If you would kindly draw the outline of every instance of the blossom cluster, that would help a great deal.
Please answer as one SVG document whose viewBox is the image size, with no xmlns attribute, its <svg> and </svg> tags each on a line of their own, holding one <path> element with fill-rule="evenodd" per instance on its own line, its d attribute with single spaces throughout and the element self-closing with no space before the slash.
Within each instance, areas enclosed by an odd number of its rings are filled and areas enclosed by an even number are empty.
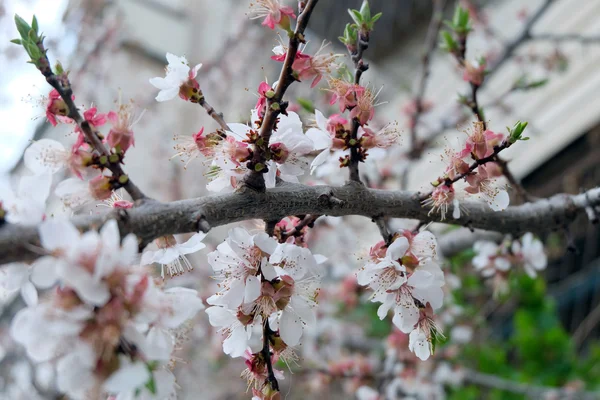
<svg viewBox="0 0 600 400">
<path fill-rule="evenodd" d="M 358 283 L 372 290 L 371 301 L 382 303 L 377 312 L 380 319 L 385 318 L 390 310 L 394 310 L 393 324 L 404 333 L 410 334 L 408 347 L 422 360 L 426 360 L 432 353 L 432 343 L 441 333 L 433 319 L 433 312 L 441 307 L 443 303 L 444 274 L 436 261 L 437 255 L 437 243 L 433 234 L 427 231 L 415 233 L 405 230 L 395 234 L 392 243 L 387 246 L 383 240 L 371 248 L 368 263 L 357 273 Z"/>
<path fill-rule="evenodd" d="M 188 329 L 187 324 L 204 306 L 196 291 L 182 287 L 162 288 L 144 269 L 135 266 L 138 254 L 138 240 L 131 234 L 121 240 L 116 221 L 112 220 L 106 223 L 99 232 L 91 231 L 82 234 L 69 221 L 49 220 L 39 225 L 40 242 L 48 254 L 34 262 L 32 266 L 14 264 L 9 268 L 20 269 L 21 274 L 12 274 L 13 280 L 20 289 L 28 306 L 18 312 L 12 322 L 11 333 L 14 340 L 24 346 L 30 359 L 36 363 L 50 363 L 55 366 L 58 389 L 73 399 L 96 398 L 104 393 L 113 395 L 120 400 L 135 398 L 167 398 L 175 393 L 175 379 L 171 371 L 174 362 L 173 353 L 180 346 L 183 335 L 177 334 Z M 38 299 L 36 287 L 48 293 L 42 300 Z"/>
<path fill-rule="evenodd" d="M 451 207 L 454 219 L 460 218 L 459 198 L 470 196 L 484 200 L 493 211 L 501 211 L 508 207 L 510 199 L 505 187 L 497 179 L 503 176 L 502 167 L 492 159 L 498 146 L 502 145 L 506 139 L 503 134 L 487 130 L 483 122 L 474 122 L 471 130 L 462 148 L 458 152 L 448 147 L 443 158 L 447 165 L 444 175 L 434 182 L 435 188 L 428 199 L 423 202 L 432 207 L 432 212 L 439 212 L 443 220 Z M 467 186 L 460 188 L 460 196 L 456 189 L 456 183 L 463 179 Z"/>
<path fill-rule="evenodd" d="M 547 259 L 542 242 L 534 237 L 532 233 L 527 233 L 519 240 L 512 240 L 508 239 L 499 244 L 491 241 L 479 241 L 474 244 L 475 257 L 473 259 L 472 263 L 476 270 L 480 272 L 482 276 L 493 279 L 495 294 L 499 295 L 508 291 L 508 276 L 512 267 L 520 265 L 531 279 L 537 277 L 537 272 L 546 268 L 547 264 Z"/>
<path fill-rule="evenodd" d="M 248 379 L 260 390 L 264 381 L 261 377 L 266 375 L 264 355 L 261 351 L 266 341 L 270 344 L 273 359 L 293 359 L 294 355 L 292 347 L 298 345 L 306 326 L 314 323 L 320 280 L 322 273 L 318 264 L 324 261 L 324 257 L 313 255 L 309 249 L 290 243 L 280 243 L 263 232 L 252 235 L 244 229 L 239 227 L 231 230 L 227 239 L 208 255 L 208 260 L 219 283 L 220 291 L 206 300 L 212 306 L 206 309 L 211 325 L 220 329 L 226 337 L 223 343 L 223 351 L 232 357 L 245 356 L 250 369 Z"/>
</svg>

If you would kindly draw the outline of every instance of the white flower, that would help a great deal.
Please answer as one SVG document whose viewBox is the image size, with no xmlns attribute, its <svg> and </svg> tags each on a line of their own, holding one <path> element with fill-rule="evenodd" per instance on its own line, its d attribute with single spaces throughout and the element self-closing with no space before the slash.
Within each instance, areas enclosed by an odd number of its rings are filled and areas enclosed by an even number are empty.
<svg viewBox="0 0 600 400">
<path fill-rule="evenodd" d="M 185 256 L 196 252 L 204 248 L 205 244 L 201 242 L 207 234 L 199 232 L 195 234 L 183 243 L 178 243 L 174 237 L 167 237 L 159 238 L 157 242 L 159 249 L 155 251 L 146 251 L 141 258 L 141 265 L 147 265 L 153 263 L 157 263 L 161 264 L 161 277 L 164 279 L 166 269 L 171 277 L 182 274 L 187 270 L 190 271 L 194 268 Z"/>
<path fill-rule="evenodd" d="M 164 368 L 152 371 L 152 380 L 154 383 L 154 393 L 145 385 L 140 386 L 133 390 L 123 391 L 117 394 L 115 400 L 151 400 L 172 399 L 176 399 L 176 382 L 175 377 L 171 372 Z"/>
<path fill-rule="evenodd" d="M 22 344 L 25 348 L 29 357 L 35 362 L 42 362 L 51 360 L 71 345 L 75 340 L 84 326 L 84 321 L 91 316 L 91 310 L 82 306 L 67 310 L 54 307 L 50 304 L 39 304 L 20 310 L 15 316 L 11 324 L 11 335 L 16 342 Z"/>
<path fill-rule="evenodd" d="M 253 319 L 249 317 L 245 324 L 238 318 L 238 312 L 226 308 L 221 306 L 214 306 L 206 309 L 209 319 L 210 324 L 214 327 L 219 328 L 219 331 L 224 332 L 227 336 L 223 343 L 223 352 L 234 358 L 243 356 L 245 351 L 249 346 L 253 353 L 260 351 L 262 344 L 262 318 L 260 317 Z M 241 314 L 242 318 L 247 316 Z"/>
<path fill-rule="evenodd" d="M 75 209 L 95 200 L 95 199 L 90 190 L 89 183 L 83 180 L 75 178 L 70 178 L 60 182 L 55 189 L 54 194 L 59 197 L 65 207 L 69 209 Z"/>
<path fill-rule="evenodd" d="M 356 395 L 357 400 L 379 400 L 380 398 L 379 392 L 372 388 L 367 386 L 360 386 L 355 393 Z"/>
<path fill-rule="evenodd" d="M 264 277 L 268 280 L 279 278 L 286 291 L 290 291 L 291 293 L 280 294 L 282 299 L 289 298 L 289 301 L 281 311 L 278 322 L 281 339 L 289 346 L 294 346 L 298 344 L 306 326 L 314 325 L 316 320 L 314 310 L 322 273 L 317 268 L 318 262 L 309 249 L 300 247 L 293 244 L 284 243 L 279 245 L 269 260 L 276 267 L 271 270 L 268 265 L 262 269 Z M 325 258 L 318 260 L 324 262 Z"/>
<path fill-rule="evenodd" d="M 327 120 L 319 110 L 315 110 L 315 118 L 317 127 L 314 127 L 307 130 L 306 134 L 312 141 L 314 150 L 320 150 L 321 152 L 315 158 L 311 164 L 311 174 L 314 173 L 315 169 L 329 158 L 333 145 L 333 141 L 330 134 L 327 129 Z"/>
<path fill-rule="evenodd" d="M 288 112 L 288 115 L 280 115 L 276 130 L 274 130 L 269 142 L 271 149 L 279 153 L 280 158 L 276 160 L 271 160 L 267 162 L 268 171 L 265 175 L 265 183 L 267 188 L 274 188 L 277 176 L 284 181 L 298 183 L 298 176 L 301 176 L 308 167 L 308 162 L 303 156 L 309 153 L 313 150 L 313 144 L 309 137 L 303 133 L 302 123 L 298 115 L 293 112 Z M 232 123 L 228 125 L 239 141 L 245 139 L 252 128 L 244 124 Z M 258 118 L 256 110 L 252 110 L 252 115 L 251 120 L 255 122 Z"/>
<path fill-rule="evenodd" d="M 0 270 L 0 298 L 7 298 L 18 292 L 20 292 L 22 298 L 28 306 L 35 306 L 38 301 L 38 294 L 35 287 L 30 280 L 30 266 L 20 263 L 14 263 L 3 266 Z"/>
<path fill-rule="evenodd" d="M 245 176 L 247 169 L 244 165 L 239 165 L 227 158 L 223 157 L 219 157 L 214 159 L 207 173 L 205 174 L 209 182 L 206 187 L 208 191 L 215 192 L 230 193 L 234 191 Z"/>
<path fill-rule="evenodd" d="M 374 291 L 373 298 L 376 299 L 385 294 L 389 291 L 398 289 L 406 280 L 406 268 L 398 262 L 405 255 L 409 248 L 409 242 L 407 238 L 403 237 L 399 237 L 386 249 L 385 257 L 374 262 L 370 262 L 357 274 L 357 278 L 359 285 L 368 286 Z"/>
<path fill-rule="evenodd" d="M 174 98 L 179 94 L 181 86 L 190 80 L 195 79 L 198 71 L 201 68 L 202 64 L 198 64 L 191 70 L 185 57 L 179 57 L 167 52 L 166 56 L 168 63 L 166 70 L 166 75 L 164 78 L 158 77 L 152 78 L 149 82 L 154 86 L 161 90 L 156 97 L 157 101 L 161 102 L 170 100 Z"/>
<path fill-rule="evenodd" d="M 415 301 L 418 301 L 424 305 L 429 304 L 434 310 L 440 308 L 443 303 L 443 292 L 441 288 L 444 282 L 438 271 L 442 272 L 438 265 L 432 262 L 428 263 L 416 270 L 399 289 L 387 293 L 372 301 L 380 300 L 382 303 L 378 310 L 378 315 L 380 319 L 384 318 L 392 307 L 394 308 L 394 316 L 392 321 L 402 332 L 407 333 L 411 332 L 419 321 L 420 311 Z"/>
<path fill-rule="evenodd" d="M 227 240 L 219 245 L 216 251 L 209 253 L 208 260 L 216 275 L 217 279 L 221 280 L 220 285 L 222 289 L 219 293 L 210 297 L 207 302 L 212 305 L 223 305 L 234 310 L 244 302 L 249 303 L 257 299 L 261 291 L 260 279 L 256 276 L 259 268 L 270 254 L 274 252 L 277 245 L 276 241 L 263 232 L 251 236 L 245 229 L 237 227 L 230 230 Z"/>
<path fill-rule="evenodd" d="M 475 243 L 473 248 L 476 255 L 471 262 L 476 269 L 481 271 L 482 276 L 488 277 L 495 275 L 497 271 L 506 272 L 511 268 L 511 262 L 504 246 L 502 246 L 490 241 L 479 241 Z"/>
<path fill-rule="evenodd" d="M 428 359 L 432 352 L 431 343 L 429 339 L 427 334 L 419 326 L 409 334 L 409 350 L 413 352 L 420 359 L 424 361 Z"/>
<path fill-rule="evenodd" d="M 23 159 L 25 166 L 35 174 L 53 174 L 65 167 L 68 166 L 71 155 L 70 151 L 66 150 L 62 144 L 52 139 L 40 139 L 32 144 L 25 150 Z"/>
<path fill-rule="evenodd" d="M 537 276 L 537 272 L 546 268 L 547 264 L 547 259 L 542 242 L 534 238 L 533 233 L 527 232 L 521 239 L 522 247 L 518 241 L 514 241 L 512 245 L 513 254 L 520 254 L 523 262 L 525 271 L 530 277 L 534 278 Z"/>
<path fill-rule="evenodd" d="M 53 253 L 57 257 L 42 258 L 39 263 L 35 263 L 32 275 L 33 282 L 41 287 L 50 287 L 59 280 L 73 289 L 84 301 L 99 307 L 107 302 L 110 296 L 107 284 L 103 279 L 111 274 L 118 267 L 129 267 L 137 255 L 137 239 L 132 235 L 126 236 L 121 247 L 119 230 L 115 220 L 108 221 L 102 228 L 100 233 L 91 230 L 81 235 L 69 221 L 49 220 L 39 226 L 40 240 L 43 247 Z"/>
<path fill-rule="evenodd" d="M 49 194 L 52 181 L 52 177 L 47 174 L 40 174 L 42 175 L 26 176 L 21 177 L 16 193 L 12 190 L 11 186 L 8 182 L 0 180 L 0 205 L 6 212 L 6 219 L 9 223 L 29 225 L 36 225 L 43 220 L 45 212 L 45 204 Z"/>
</svg>

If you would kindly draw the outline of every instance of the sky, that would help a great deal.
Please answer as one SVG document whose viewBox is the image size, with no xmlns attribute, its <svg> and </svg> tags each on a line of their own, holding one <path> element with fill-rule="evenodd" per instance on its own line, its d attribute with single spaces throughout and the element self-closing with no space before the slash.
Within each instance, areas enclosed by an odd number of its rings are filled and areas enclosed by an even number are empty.
<svg viewBox="0 0 600 400">
<path fill-rule="evenodd" d="M 56 54 L 68 54 L 72 52 L 75 46 L 75 39 L 74 34 L 68 34 L 61 20 L 67 5 L 67 0 L 4 0 L 4 14 L 0 20 L 0 83 L 0 121 L 4 121 L 0 126 L 0 175 L 6 174 L 18 161 L 24 149 L 33 135 L 35 128 L 42 120 L 44 109 L 37 102 L 42 95 L 48 95 L 49 87 L 41 75 L 33 65 L 26 63 L 28 59 L 25 50 L 9 42 L 19 36 L 13 21 L 14 13 L 18 14 L 29 22 L 35 13 L 42 33 L 50 38 L 61 37 L 61 41 L 58 49 L 50 49 L 49 54 L 51 62 L 55 61 Z M 67 59 L 61 60 L 67 66 Z"/>
</svg>

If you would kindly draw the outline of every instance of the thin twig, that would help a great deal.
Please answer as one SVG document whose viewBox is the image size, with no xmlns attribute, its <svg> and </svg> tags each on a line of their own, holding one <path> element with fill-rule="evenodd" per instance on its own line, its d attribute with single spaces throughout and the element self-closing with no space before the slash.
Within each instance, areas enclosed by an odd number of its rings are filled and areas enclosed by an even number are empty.
<svg viewBox="0 0 600 400">
<path fill-rule="evenodd" d="M 369 65 L 363 61 L 363 52 L 368 48 L 369 40 L 369 36 L 359 31 L 357 41 L 356 51 L 350 54 L 355 66 L 354 83 L 358 85 L 360 84 L 362 73 L 368 69 Z M 359 169 L 359 164 L 361 160 L 361 156 L 359 152 L 358 141 L 358 131 L 360 124 L 358 118 L 354 118 L 352 122 L 351 139 L 357 145 L 350 148 L 349 177 L 351 181 L 360 182 Z"/>
<path fill-rule="evenodd" d="M 309 0 L 303 11 L 298 17 L 295 32 L 290 36 L 286 57 L 281 70 L 276 90 L 274 96 L 267 101 L 266 113 L 263 119 L 259 135 L 264 145 L 255 147 L 251 163 L 252 167 L 265 162 L 265 149 L 267 149 L 271 135 L 276 124 L 279 114 L 286 112 L 287 102 L 283 102 L 283 98 L 287 89 L 296 79 L 293 75 L 293 70 L 292 66 L 297 54 L 300 43 L 304 43 L 304 32 L 308 24 L 309 20 L 318 0 Z M 266 170 L 258 171 L 252 169 L 245 179 L 246 186 L 257 191 L 265 191 L 265 185 L 263 173 Z"/>
<path fill-rule="evenodd" d="M 430 75 L 430 64 L 432 56 L 437 47 L 438 39 L 438 35 L 442 25 L 443 13 L 446 4 L 446 0 L 434 0 L 434 7 L 427 33 L 424 50 L 422 58 L 422 69 L 420 78 L 414 98 L 415 107 L 415 111 L 412 116 L 410 136 L 411 140 L 411 149 L 408 156 L 413 159 L 419 158 L 422 154 L 424 147 L 422 143 L 418 141 L 417 134 L 417 126 L 423 110 L 423 103 L 427 82 Z"/>
</svg>

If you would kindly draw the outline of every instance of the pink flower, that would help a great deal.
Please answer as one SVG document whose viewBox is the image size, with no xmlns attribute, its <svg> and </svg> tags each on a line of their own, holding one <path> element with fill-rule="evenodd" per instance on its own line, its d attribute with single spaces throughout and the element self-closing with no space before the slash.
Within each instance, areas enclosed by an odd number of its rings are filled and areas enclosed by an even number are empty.
<svg viewBox="0 0 600 400">
<path fill-rule="evenodd" d="M 452 185 L 449 186 L 445 185 L 439 185 L 432 193 L 431 197 L 424 202 L 425 205 L 432 206 L 429 214 L 439 212 L 442 220 L 444 220 L 451 206 L 453 206 L 452 211 L 452 215 L 454 219 L 460 218 L 460 210 L 458 201 L 455 195 L 455 191 Z"/>
<path fill-rule="evenodd" d="M 488 172 L 485 166 L 479 166 L 476 173 L 467 175 L 466 180 L 469 185 L 465 190 L 468 193 L 477 195 L 487 202 L 491 209 L 495 211 L 500 211 L 505 209 L 508 207 L 510 200 L 508 194 L 504 188 L 496 184 L 495 180 Z"/>
<path fill-rule="evenodd" d="M 259 97 L 255 106 L 255 108 L 260 117 L 263 117 L 264 115 L 267 103 L 267 99 L 266 94 L 267 92 L 272 90 L 271 86 L 265 81 L 264 81 L 262 82 L 261 82 L 258 88 L 258 93 Z"/>
<path fill-rule="evenodd" d="M 291 22 L 290 18 L 295 19 L 296 17 L 291 7 L 281 5 L 279 0 L 258 0 L 252 5 L 252 11 L 255 15 L 252 19 L 264 18 L 262 25 L 274 30 L 276 25 L 287 31 L 291 30 L 290 26 Z"/>
<path fill-rule="evenodd" d="M 334 53 L 320 54 L 327 46 L 324 41 L 323 43 L 317 52 L 312 56 L 308 56 L 304 54 L 297 55 L 292 66 L 293 71 L 298 75 L 298 79 L 301 80 L 313 79 L 311 84 L 311 88 L 315 87 L 325 75 L 329 76 L 333 70 L 337 70 L 340 66 L 335 61 L 342 54 L 332 54 Z"/>
<path fill-rule="evenodd" d="M 362 146 L 367 149 L 376 148 L 388 148 L 397 143 L 399 139 L 399 132 L 392 126 L 388 124 L 383 128 L 379 131 L 375 132 L 366 126 L 359 129 L 359 136 L 361 140 Z"/>
<path fill-rule="evenodd" d="M 466 61 L 464 66 L 463 77 L 464 81 L 472 83 L 473 85 L 480 86 L 483 82 L 485 74 L 485 63 L 476 63 L 474 64 L 470 62 Z"/>
<path fill-rule="evenodd" d="M 376 103 L 375 102 L 377 95 L 370 90 L 363 87 L 363 90 L 356 93 L 357 97 L 356 104 L 350 111 L 350 117 L 354 119 L 355 118 L 358 120 L 361 126 L 366 125 L 374 116 Z"/>
<path fill-rule="evenodd" d="M 356 107 L 357 101 L 357 97 L 363 94 L 366 89 L 362 86 L 347 82 L 340 79 L 332 78 L 328 81 L 330 87 L 329 91 L 332 91 L 332 97 L 329 104 L 332 105 L 339 101 L 339 108 L 340 112 L 344 112 L 348 108 Z"/>
<path fill-rule="evenodd" d="M 101 126 L 105 124 L 107 120 L 106 114 L 97 113 L 97 107 L 93 107 L 83 112 L 83 117 L 88 123 L 92 129 L 92 130 L 97 127 Z M 85 141 L 85 137 L 80 127 L 76 125 L 75 131 L 78 135 L 77 142 L 76 140 L 76 145 L 81 146 Z"/>
<path fill-rule="evenodd" d="M 109 177 L 103 175 L 99 175 L 89 181 L 89 189 L 92 196 L 94 198 L 97 200 L 105 200 L 110 198 L 112 194 L 112 190 L 111 183 Z"/>
<path fill-rule="evenodd" d="M 53 89 L 49 94 L 48 98 L 48 102 L 46 106 L 46 116 L 48 120 L 53 126 L 57 126 L 58 122 L 65 123 L 71 123 L 74 121 L 67 117 L 69 110 L 66 104 L 59 94 L 57 90 Z M 72 98 L 74 99 L 74 95 Z"/>
<path fill-rule="evenodd" d="M 489 130 L 484 130 L 484 124 L 481 122 L 475 122 L 473 126 L 473 131 L 467 140 L 464 154 L 468 149 L 474 154 L 477 159 L 481 159 L 489 156 L 494 152 L 494 147 L 499 145 L 504 138 L 503 134 L 497 134 Z"/>
<path fill-rule="evenodd" d="M 126 152 L 130 146 L 134 146 L 134 135 L 132 130 L 132 126 L 139 121 L 139 117 L 136 121 L 134 118 L 133 106 L 131 103 L 127 104 L 121 104 L 119 100 L 119 107 L 118 112 L 111 111 L 107 114 L 107 118 L 112 125 L 106 140 L 109 145 L 114 148 L 119 147 L 121 151 Z"/>
</svg>

